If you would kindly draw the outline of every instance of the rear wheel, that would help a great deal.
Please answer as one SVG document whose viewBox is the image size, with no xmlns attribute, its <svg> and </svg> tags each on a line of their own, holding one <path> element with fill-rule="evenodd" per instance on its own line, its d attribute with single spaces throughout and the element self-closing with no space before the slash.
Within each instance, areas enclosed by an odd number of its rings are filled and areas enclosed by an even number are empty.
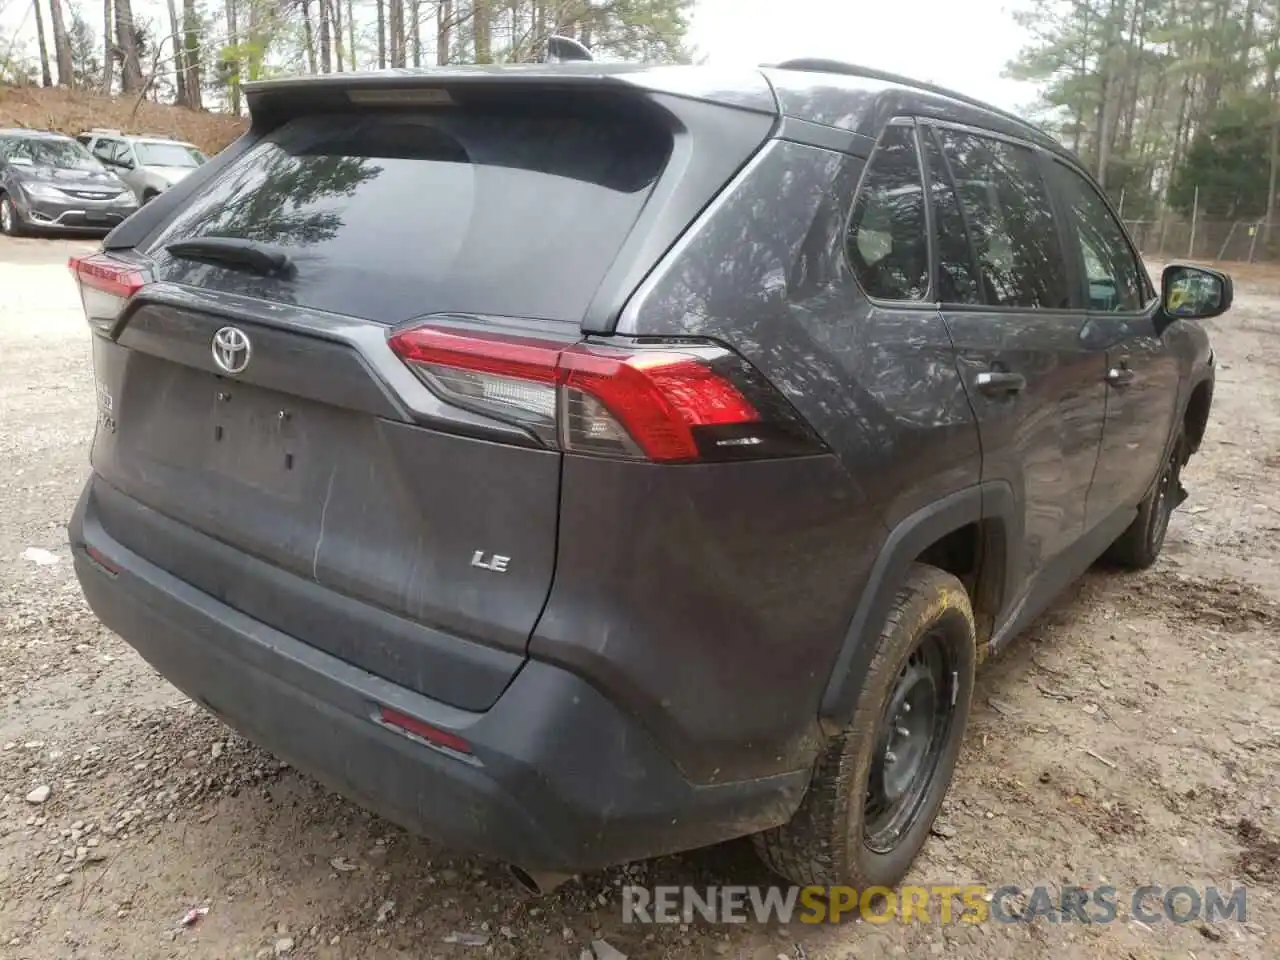
<svg viewBox="0 0 1280 960">
<path fill-rule="evenodd" d="M 21 236 L 24 231 L 24 225 L 15 204 L 7 194 L 2 194 L 0 198 L 0 234 L 7 236 Z"/>
<path fill-rule="evenodd" d="M 969 712 L 975 665 L 975 628 L 969 599 L 959 579 L 936 568 L 915 563 L 898 594 L 876 646 L 851 727 L 831 743 L 819 763 L 806 796 L 790 823 L 756 836 L 756 848 L 767 866 L 794 883 L 804 885 L 892 886 L 902 879 L 924 842 L 950 782 Z"/>
<path fill-rule="evenodd" d="M 1165 540 L 1172 512 L 1184 496 L 1179 475 L 1186 459 L 1184 435 L 1180 430 L 1154 487 L 1140 506 L 1138 514 L 1128 528 L 1108 549 L 1103 558 L 1104 562 L 1131 569 L 1144 569 L 1151 566 L 1158 558 Z"/>
</svg>

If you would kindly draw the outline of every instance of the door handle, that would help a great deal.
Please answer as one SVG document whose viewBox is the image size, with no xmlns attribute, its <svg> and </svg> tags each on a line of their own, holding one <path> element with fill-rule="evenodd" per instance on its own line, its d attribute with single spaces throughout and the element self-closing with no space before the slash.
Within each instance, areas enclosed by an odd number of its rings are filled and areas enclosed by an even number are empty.
<svg viewBox="0 0 1280 960">
<path fill-rule="evenodd" d="M 1109 384 L 1116 387 L 1121 387 L 1126 386 L 1133 382 L 1135 378 L 1134 372 L 1126 366 L 1122 365 L 1110 368 L 1107 373 L 1106 379 Z"/>
<path fill-rule="evenodd" d="M 1026 386 L 1026 379 L 1022 374 L 1000 371 L 985 371 L 977 374 L 976 379 L 976 385 L 982 393 L 993 396 L 1021 392 Z"/>
</svg>

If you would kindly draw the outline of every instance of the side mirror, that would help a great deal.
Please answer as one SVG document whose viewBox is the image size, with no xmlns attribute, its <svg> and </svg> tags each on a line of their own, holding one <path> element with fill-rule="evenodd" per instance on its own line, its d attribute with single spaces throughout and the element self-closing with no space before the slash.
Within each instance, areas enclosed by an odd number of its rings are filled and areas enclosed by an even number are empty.
<svg viewBox="0 0 1280 960">
<path fill-rule="evenodd" d="M 1161 308 L 1165 316 L 1171 321 L 1182 319 L 1207 319 L 1221 315 L 1231 306 L 1233 298 L 1233 285 L 1230 276 L 1217 270 L 1184 264 L 1169 264 L 1162 272 Z"/>
</svg>

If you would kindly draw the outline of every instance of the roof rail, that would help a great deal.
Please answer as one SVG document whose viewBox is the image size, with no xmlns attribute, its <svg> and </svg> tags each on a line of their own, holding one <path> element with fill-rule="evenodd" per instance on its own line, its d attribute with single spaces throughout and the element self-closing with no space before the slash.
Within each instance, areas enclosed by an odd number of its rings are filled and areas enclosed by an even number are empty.
<svg viewBox="0 0 1280 960">
<path fill-rule="evenodd" d="M 118 135 L 122 134 L 120 130 L 112 128 L 106 128 L 94 127 L 85 132 L 94 133 Z"/>
<path fill-rule="evenodd" d="M 943 96 L 987 111 L 1031 129 L 1044 136 L 1049 136 L 1027 120 L 1011 112 L 977 99 L 937 85 L 916 80 L 906 76 L 836 60 L 821 58 L 796 58 L 779 63 L 764 65 L 771 68 L 811 72 L 821 72 L 848 75 L 906 86 Z"/>
</svg>

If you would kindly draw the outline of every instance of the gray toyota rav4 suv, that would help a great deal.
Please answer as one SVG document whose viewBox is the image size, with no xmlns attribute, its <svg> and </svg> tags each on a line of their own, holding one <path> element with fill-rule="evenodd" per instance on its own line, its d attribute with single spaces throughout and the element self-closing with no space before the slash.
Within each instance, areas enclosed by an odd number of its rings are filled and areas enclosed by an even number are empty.
<svg viewBox="0 0 1280 960">
<path fill-rule="evenodd" d="M 838 63 L 798 61 L 746 72 L 592 64 L 344 75 L 252 85 L 250 131 L 111 233 L 102 252 L 72 262 L 90 327 L 99 403 L 90 477 L 69 529 L 79 578 L 92 609 L 182 691 L 285 760 L 407 828 L 512 864 L 525 882 L 547 890 L 566 874 L 753 834 L 766 863 L 796 883 L 894 884 L 920 849 L 952 774 L 980 661 L 999 650 L 1098 558 L 1139 568 L 1154 562 L 1210 411 L 1215 361 L 1200 320 L 1229 308 L 1230 278 L 1204 268 L 1169 265 L 1158 293 L 1114 212 L 1075 157 L 1025 122 L 951 92 Z"/>
</svg>

